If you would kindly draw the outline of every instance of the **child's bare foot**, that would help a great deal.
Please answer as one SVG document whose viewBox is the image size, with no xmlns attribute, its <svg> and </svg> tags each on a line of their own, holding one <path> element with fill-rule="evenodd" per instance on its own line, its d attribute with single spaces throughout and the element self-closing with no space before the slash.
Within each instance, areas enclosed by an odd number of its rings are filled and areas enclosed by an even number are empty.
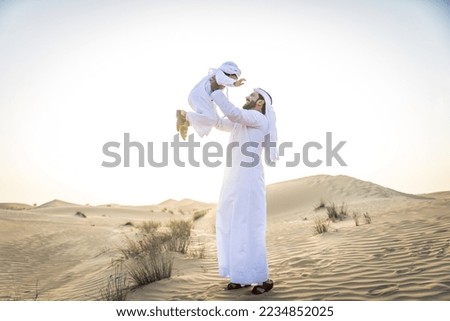
<svg viewBox="0 0 450 321">
<path fill-rule="evenodd" d="M 183 140 L 186 140 L 189 125 L 189 121 L 186 118 L 186 112 L 183 110 L 177 110 L 176 114 L 177 122 L 176 124 L 177 130 L 180 134 Z"/>
<path fill-rule="evenodd" d="M 178 133 L 180 130 L 180 129 L 186 121 L 186 112 L 183 110 L 177 110 L 176 113 L 177 122 L 176 123 L 176 129 Z"/>
<path fill-rule="evenodd" d="M 184 122 L 186 123 L 180 127 L 180 131 L 179 132 L 183 140 L 187 140 L 186 139 L 188 131 L 188 122 Z"/>
</svg>

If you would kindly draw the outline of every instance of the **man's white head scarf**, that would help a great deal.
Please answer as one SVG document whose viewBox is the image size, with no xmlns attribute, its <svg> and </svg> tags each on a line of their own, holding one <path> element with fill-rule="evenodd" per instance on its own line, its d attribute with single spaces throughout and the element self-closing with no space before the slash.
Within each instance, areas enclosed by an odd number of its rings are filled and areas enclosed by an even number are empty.
<svg viewBox="0 0 450 321">
<path fill-rule="evenodd" d="M 223 71 L 224 73 L 233 75 L 233 74 L 237 76 L 238 77 L 240 77 L 241 73 L 241 71 L 235 63 L 231 61 L 227 61 L 220 66 L 219 69 Z"/>
<path fill-rule="evenodd" d="M 269 129 L 270 141 L 271 142 L 277 143 L 277 136 L 276 119 L 276 115 L 273 108 L 272 103 L 272 97 L 264 90 L 260 88 L 256 88 L 255 91 L 262 96 L 265 102 L 265 114 L 268 120 L 269 125 Z M 273 147 L 266 146 L 266 152 L 270 152 L 270 161 L 273 162 L 277 161 L 279 158 L 278 149 L 276 145 Z"/>
</svg>

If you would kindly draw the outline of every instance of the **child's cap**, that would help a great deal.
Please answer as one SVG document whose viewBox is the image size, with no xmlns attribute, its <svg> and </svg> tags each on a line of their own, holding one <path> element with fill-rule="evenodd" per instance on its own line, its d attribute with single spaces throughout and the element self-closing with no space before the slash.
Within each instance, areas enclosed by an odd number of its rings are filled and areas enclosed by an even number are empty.
<svg viewBox="0 0 450 321">
<path fill-rule="evenodd" d="M 238 77 L 240 77 L 241 73 L 241 71 L 235 63 L 231 61 L 229 61 L 224 63 L 218 68 L 221 70 L 225 73 L 228 74 L 235 75 Z"/>
</svg>

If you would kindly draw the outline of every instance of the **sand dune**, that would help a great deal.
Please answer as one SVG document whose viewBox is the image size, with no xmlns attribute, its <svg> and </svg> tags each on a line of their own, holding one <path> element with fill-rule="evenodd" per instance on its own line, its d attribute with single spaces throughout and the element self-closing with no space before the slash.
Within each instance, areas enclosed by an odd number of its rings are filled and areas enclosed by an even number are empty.
<svg viewBox="0 0 450 321">
<path fill-rule="evenodd" d="M 0 209 L 11 210 L 19 210 L 30 209 L 34 207 L 32 206 L 27 204 L 19 203 L 0 203 Z"/>
<path fill-rule="evenodd" d="M 172 277 L 134 290 L 128 295 L 127 300 L 450 300 L 450 193 L 442 192 L 420 195 L 411 195 L 346 176 L 330 176 L 320 175 L 269 185 L 267 189 L 268 207 L 267 243 L 271 278 L 276 282 L 273 291 L 258 297 L 252 296 L 248 289 L 233 291 L 222 290 L 228 281 L 218 277 L 214 229 L 215 205 L 191 200 L 168 200 L 159 204 L 133 207 L 114 204 L 98 206 L 83 206 L 55 200 L 37 207 L 12 206 L 4 203 L 0 208 L 0 300 L 33 300 L 38 293 L 38 300 L 100 300 L 100 290 L 105 287 L 106 279 L 112 272 L 111 260 L 118 255 L 118 249 L 126 236 L 133 236 L 139 223 L 151 220 L 166 222 L 172 219 L 190 219 L 195 211 L 206 210 L 207 214 L 195 222 L 193 233 L 193 244 L 202 244 L 205 248 L 205 259 L 194 258 L 174 253 L 175 258 Z M 351 217 L 339 222 L 331 223 L 329 232 L 315 236 L 313 229 L 315 217 L 327 217 L 325 210 L 313 210 L 321 199 L 327 202 L 346 202 L 349 212 L 369 213 L 373 223 L 357 226 Z M 75 216 L 75 212 L 82 212 L 86 217 Z"/>
<path fill-rule="evenodd" d="M 63 201 L 56 199 L 38 206 L 35 208 L 46 208 L 61 207 L 76 206 L 80 206 L 80 205 Z"/>
<path fill-rule="evenodd" d="M 423 198 L 423 196 L 412 195 L 403 193 L 369 182 L 342 175 L 338 176 L 319 175 L 315 176 L 297 179 L 270 185 L 267 188 L 267 202 L 269 215 L 273 213 L 288 213 L 294 211 L 298 211 L 299 208 L 309 208 L 315 204 L 319 203 L 321 199 L 325 201 L 341 203 L 342 202 L 348 202 L 363 201 L 377 199 L 385 199 L 397 197 L 410 198 Z"/>
</svg>

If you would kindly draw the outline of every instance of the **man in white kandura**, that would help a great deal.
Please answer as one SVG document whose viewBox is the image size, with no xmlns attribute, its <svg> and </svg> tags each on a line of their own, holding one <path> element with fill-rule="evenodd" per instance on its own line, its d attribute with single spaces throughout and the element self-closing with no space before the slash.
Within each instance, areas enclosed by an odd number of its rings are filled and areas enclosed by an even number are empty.
<svg viewBox="0 0 450 321">
<path fill-rule="evenodd" d="M 231 159 L 231 165 L 227 164 L 217 209 L 216 226 L 217 247 L 220 276 L 231 278 L 226 290 L 233 290 L 254 285 L 252 293 L 257 295 L 270 291 L 273 287 L 273 281 L 269 279 L 265 237 L 266 233 L 266 197 L 262 150 L 265 148 L 271 162 L 277 161 L 278 157 L 277 148 L 270 145 L 275 145 L 277 137 L 276 126 L 276 118 L 272 106 L 272 99 L 267 92 L 259 88 L 247 97 L 243 109 L 235 107 L 221 91 L 221 87 L 212 78 L 211 82 L 212 90 L 211 97 L 226 117 L 219 119 L 215 128 L 231 132 L 229 143 L 238 146 L 231 149 L 231 157 L 227 154 L 227 162 Z M 272 144 L 263 145 L 267 136 Z"/>
</svg>

